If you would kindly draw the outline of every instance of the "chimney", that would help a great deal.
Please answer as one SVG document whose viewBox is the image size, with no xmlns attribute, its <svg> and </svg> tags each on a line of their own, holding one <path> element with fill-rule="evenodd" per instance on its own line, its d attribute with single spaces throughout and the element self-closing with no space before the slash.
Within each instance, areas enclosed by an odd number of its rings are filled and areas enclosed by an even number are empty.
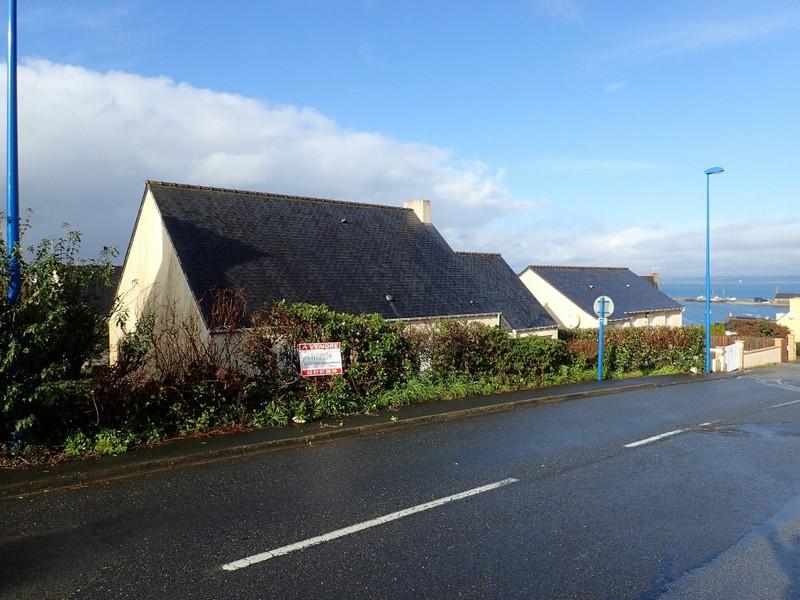
<svg viewBox="0 0 800 600">
<path fill-rule="evenodd" d="M 424 224 L 431 224 L 431 203 L 429 200 L 421 199 L 417 199 L 404 202 L 404 208 L 413 210 L 419 219 Z"/>
<path fill-rule="evenodd" d="M 656 289 L 660 289 L 660 280 L 659 273 L 657 272 L 652 272 L 651 276 L 653 284 Z"/>
</svg>

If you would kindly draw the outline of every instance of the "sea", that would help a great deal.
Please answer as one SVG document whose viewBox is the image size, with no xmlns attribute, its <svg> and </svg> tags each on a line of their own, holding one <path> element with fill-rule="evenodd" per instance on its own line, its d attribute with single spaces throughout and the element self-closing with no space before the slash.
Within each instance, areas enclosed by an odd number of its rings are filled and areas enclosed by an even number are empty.
<svg viewBox="0 0 800 600">
<path fill-rule="evenodd" d="M 713 278 L 711 282 L 712 296 L 735 297 L 739 300 L 746 300 L 760 297 L 772 300 L 777 292 L 797 292 L 800 296 L 800 275 L 765 279 L 729 277 Z M 787 306 L 774 306 L 722 303 L 711 303 L 711 322 L 723 322 L 730 317 L 743 316 L 752 316 L 774 320 L 779 314 L 789 311 Z M 659 289 L 673 298 L 692 298 L 705 294 L 705 278 L 697 278 L 673 279 L 662 276 Z M 682 302 L 686 308 L 684 312 L 683 324 L 702 324 L 705 320 L 705 302 Z"/>
</svg>

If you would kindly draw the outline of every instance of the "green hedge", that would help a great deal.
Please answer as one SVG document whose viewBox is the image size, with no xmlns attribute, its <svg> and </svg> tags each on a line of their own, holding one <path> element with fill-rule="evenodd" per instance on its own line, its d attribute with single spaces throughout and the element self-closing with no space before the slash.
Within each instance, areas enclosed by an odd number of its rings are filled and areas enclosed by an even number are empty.
<svg viewBox="0 0 800 600">
<path fill-rule="evenodd" d="M 386 321 L 378 315 L 354 315 L 334 312 L 323 306 L 279 302 L 271 310 L 255 314 L 253 328 L 245 335 L 245 360 L 255 372 L 253 388 L 267 402 L 274 402 L 290 416 L 304 420 L 329 417 L 361 411 L 373 405 L 383 392 L 414 376 L 418 371 L 418 342 L 405 335 L 403 325 Z M 301 342 L 337 341 L 341 343 L 344 376 L 299 378 L 299 354 L 297 348 Z"/>
<path fill-rule="evenodd" d="M 12 449 L 24 444 L 26 440 L 47 440 L 62 438 L 71 429 L 83 427 L 95 414 L 95 410 L 83 411 L 92 404 L 91 389 L 84 383 L 87 360 L 99 353 L 107 343 L 108 315 L 101 311 L 102 289 L 110 287 L 114 268 L 109 264 L 115 253 L 109 249 L 96 261 L 79 260 L 80 234 L 71 230 L 61 239 L 43 241 L 18 255 L 23 290 L 16 305 L 7 302 L 9 263 L 5 251 L 0 262 L 0 444 Z"/>
<path fill-rule="evenodd" d="M 493 379 L 503 382 L 516 382 L 522 385 L 540 384 L 570 362 L 566 345 L 563 341 L 540 337 L 512 338 L 504 331 L 496 327 L 488 327 L 480 324 L 443 320 L 421 330 L 407 332 L 417 341 L 422 363 L 429 365 L 432 374 L 441 378 L 456 377 L 478 379 Z"/>
<path fill-rule="evenodd" d="M 704 367 L 704 327 L 695 326 L 679 328 L 657 327 L 631 328 L 607 328 L 604 348 L 604 369 L 609 375 L 620 376 L 630 373 L 644 373 L 668 369 L 684 372 L 693 370 L 701 371 Z M 566 340 L 568 349 L 577 363 L 596 367 L 598 350 L 598 330 L 580 330 L 561 333 Z"/>
</svg>

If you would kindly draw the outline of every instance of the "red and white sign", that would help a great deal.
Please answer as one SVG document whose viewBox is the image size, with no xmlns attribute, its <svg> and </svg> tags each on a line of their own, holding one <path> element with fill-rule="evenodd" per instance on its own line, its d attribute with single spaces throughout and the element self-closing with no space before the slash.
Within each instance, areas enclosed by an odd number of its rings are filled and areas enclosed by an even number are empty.
<svg viewBox="0 0 800 600">
<path fill-rule="evenodd" d="M 306 377 L 343 374 L 340 342 L 327 342 L 325 343 L 299 343 L 300 375 Z"/>
</svg>

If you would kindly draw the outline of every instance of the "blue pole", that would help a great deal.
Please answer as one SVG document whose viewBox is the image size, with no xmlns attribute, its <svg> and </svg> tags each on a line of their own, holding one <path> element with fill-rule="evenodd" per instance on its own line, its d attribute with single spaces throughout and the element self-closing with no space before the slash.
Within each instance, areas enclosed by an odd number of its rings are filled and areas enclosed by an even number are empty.
<svg viewBox="0 0 800 600">
<path fill-rule="evenodd" d="M 21 285 L 20 267 L 17 252 L 19 241 L 19 209 L 18 186 L 17 98 L 17 0 L 9 0 L 8 50 L 7 105 L 7 222 L 6 248 L 9 261 L 9 280 L 7 298 L 10 304 L 16 304 L 20 295 Z"/>
<path fill-rule="evenodd" d="M 707 200 L 706 255 L 706 283 L 705 306 L 706 311 L 705 318 L 705 343 L 706 347 L 705 360 L 705 371 L 707 374 L 711 372 L 711 333 L 710 300 L 711 289 L 710 280 L 710 174 L 707 173 Z"/>
<path fill-rule="evenodd" d="M 603 381 L 603 366 L 604 344 L 604 333 L 605 311 L 605 297 L 602 297 L 600 301 L 599 333 L 598 346 L 598 358 L 597 377 L 598 381 Z"/>
</svg>

